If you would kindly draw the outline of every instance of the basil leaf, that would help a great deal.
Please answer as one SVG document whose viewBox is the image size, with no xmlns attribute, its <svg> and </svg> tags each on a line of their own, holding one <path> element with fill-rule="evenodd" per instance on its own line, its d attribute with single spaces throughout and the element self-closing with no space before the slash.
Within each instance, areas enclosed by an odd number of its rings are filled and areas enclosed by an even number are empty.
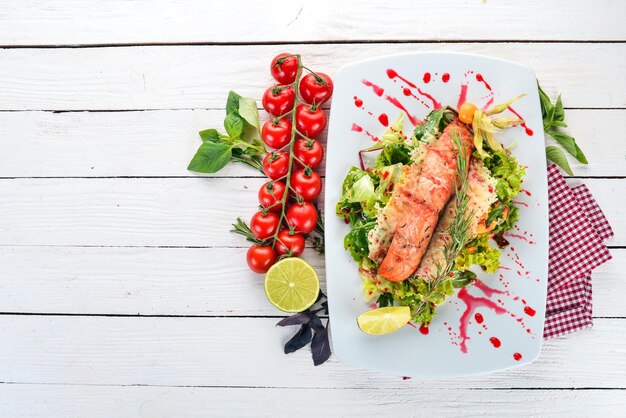
<svg viewBox="0 0 626 418">
<path fill-rule="evenodd" d="M 556 141 L 570 154 L 575 157 L 577 156 L 576 145 L 574 139 L 570 136 L 558 131 L 550 130 L 545 132 Z"/>
<path fill-rule="evenodd" d="M 248 124 L 252 126 L 258 131 L 260 131 L 260 124 L 256 101 L 251 98 L 245 98 L 241 97 L 239 101 L 238 111 L 241 116 Z"/>
<path fill-rule="evenodd" d="M 232 151 L 230 146 L 222 142 L 204 142 L 199 148 L 195 155 L 189 164 L 188 170 L 200 173 L 214 173 L 218 171 L 228 164 L 232 156 Z"/>
<path fill-rule="evenodd" d="M 310 326 L 306 324 L 303 324 L 298 332 L 285 344 L 284 349 L 284 353 L 287 354 L 294 352 L 307 345 L 311 341 L 312 333 Z"/>
<path fill-rule="evenodd" d="M 545 124 L 545 122 L 548 110 L 549 111 L 554 114 L 554 108 L 549 97 L 543 90 L 539 84 L 540 83 L 537 83 L 538 87 L 540 100 L 542 110 L 542 114 Z"/>
<path fill-rule="evenodd" d="M 570 167 L 565 154 L 561 149 L 555 146 L 547 146 L 546 149 L 546 155 L 548 160 L 554 162 L 560 167 L 569 175 L 574 175 Z"/>
<path fill-rule="evenodd" d="M 546 131 L 547 134 L 554 139 L 570 154 L 583 164 L 587 164 L 588 162 L 584 154 L 580 148 L 579 148 L 574 139 L 570 136 L 561 132 L 552 130 L 550 131 Z"/>
<path fill-rule="evenodd" d="M 307 324 L 311 321 L 311 316 L 305 312 L 301 312 L 285 318 L 277 323 L 277 326 L 281 326 L 300 325 Z"/>
<path fill-rule="evenodd" d="M 244 128 L 244 120 L 241 116 L 236 113 L 238 112 L 232 112 L 234 113 L 229 113 L 226 117 L 224 121 L 224 127 L 228 134 L 232 139 L 236 139 L 240 138 L 243 132 Z"/>
<path fill-rule="evenodd" d="M 575 158 L 580 162 L 584 164 L 588 164 L 588 161 L 582 150 L 581 150 L 577 144 L 575 144 L 576 150 L 576 154 Z"/>
<path fill-rule="evenodd" d="M 226 113 L 227 115 L 239 109 L 239 103 L 241 96 L 233 91 L 230 91 L 227 99 L 226 108 Z"/>
<path fill-rule="evenodd" d="M 315 366 L 317 366 L 323 363 L 330 357 L 331 353 L 327 327 L 320 330 L 316 330 L 311 343 L 311 349 L 313 361 Z"/>
<path fill-rule="evenodd" d="M 559 95 L 557 99 L 557 101 L 555 105 L 554 116 L 553 121 L 563 122 L 565 116 L 562 102 L 561 95 Z"/>
<path fill-rule="evenodd" d="M 219 135 L 216 129 L 209 129 L 201 131 L 200 130 L 199 134 L 203 142 L 219 142 L 220 140 Z"/>
</svg>

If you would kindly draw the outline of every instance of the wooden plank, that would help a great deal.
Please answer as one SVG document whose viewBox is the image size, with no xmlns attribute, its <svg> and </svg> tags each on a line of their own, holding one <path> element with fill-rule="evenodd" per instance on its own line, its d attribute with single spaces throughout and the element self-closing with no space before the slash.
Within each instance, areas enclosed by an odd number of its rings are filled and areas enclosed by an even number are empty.
<svg viewBox="0 0 626 418">
<path fill-rule="evenodd" d="M 276 319 L 266 318 L 139 318 L 93 317 L 1 316 L 0 331 L 11 344 L 0 344 L 0 374 L 4 382 L 127 385 L 164 385 L 266 387 L 370 388 L 379 390 L 399 388 L 412 392 L 422 388 L 425 383 L 417 379 L 403 381 L 400 377 L 386 376 L 344 365 L 334 357 L 320 367 L 313 367 L 310 351 L 305 349 L 289 355 L 283 355 L 282 345 L 295 330 L 275 327 Z M 432 381 L 429 388 L 485 388 L 578 387 L 611 388 L 623 387 L 626 370 L 626 321 L 617 319 L 597 319 L 593 329 L 546 342 L 540 358 L 529 366 L 491 375 Z M 236 307 L 237 297 L 233 294 L 232 303 Z"/>
<path fill-rule="evenodd" d="M 209 108 L 223 108 L 228 90 L 233 89 L 248 97 L 259 97 L 272 82 L 268 69 L 270 58 L 282 50 L 301 52 L 307 66 L 333 75 L 344 64 L 374 56 L 416 51 L 455 51 L 490 55 L 526 64 L 533 68 L 542 84 L 550 94 L 562 92 L 567 107 L 591 108 L 626 107 L 626 85 L 615 81 L 626 79 L 626 63 L 622 58 L 626 53 L 626 44 L 482 43 L 447 44 L 443 43 L 416 44 L 282 45 L 151 47 L 54 49 L 0 49 L 0 110 L 62 110 L 66 109 L 93 110 Z"/>
<path fill-rule="evenodd" d="M 197 131 L 211 127 L 222 128 L 224 110 L 163 110 L 157 111 L 122 112 L 75 112 L 63 113 L 41 112 L 5 112 L 0 125 L 0 177 L 65 177 L 136 176 L 180 176 L 193 175 L 185 170 L 200 142 Z M 612 139 L 615 129 L 626 117 L 626 110 L 567 110 L 568 131 L 575 136 L 591 163 L 587 166 L 572 164 L 575 174 L 581 176 L 626 176 L 626 142 Z M 247 166 L 233 165 L 220 172 L 218 176 L 263 176 Z M 266 113 L 261 111 L 262 120 L 266 121 Z M 323 164 L 318 172 L 325 172 Z M 326 138 L 324 133 L 320 138 L 324 142 Z"/>
<path fill-rule="evenodd" d="M 626 40 L 622 18 L 626 13 L 623 2 L 595 1 L 592 8 L 585 0 L 570 0 L 565 11 L 562 5 L 534 0 L 511 4 L 495 1 L 476 1 L 460 3 L 452 0 L 433 2 L 401 2 L 389 4 L 372 1 L 360 2 L 355 1 L 333 2 L 324 0 L 312 5 L 303 1 L 258 3 L 251 0 L 241 0 L 234 9 L 230 3 L 210 3 L 197 0 L 154 6 L 150 1 L 93 1 L 86 7 L 76 7 L 70 0 L 34 0 L 24 1 L 14 0 L 2 5 L 0 45 L 36 45 L 177 42 L 270 42 L 367 39 L 374 40 L 388 39 L 487 40 L 518 39 L 551 40 Z"/>
<path fill-rule="evenodd" d="M 135 315 L 253 315 L 253 316 L 282 314 L 267 302 L 263 289 L 262 277 L 249 271 L 245 262 L 245 248 L 202 249 L 198 248 L 110 248 L 76 247 L 0 247 L 0 265 L 3 273 L 0 282 L 0 304 L 2 312 L 25 313 L 112 314 Z M 626 317 L 626 307 L 622 301 L 623 273 L 626 268 L 626 249 L 612 249 L 614 259 L 595 270 L 593 275 L 594 317 Z M 325 289 L 325 267 L 323 256 L 308 248 L 303 256 L 316 268 Z M 355 276 L 346 280 L 359 280 L 355 269 Z M 237 295 L 235 306 L 232 295 Z"/>
<path fill-rule="evenodd" d="M 195 416 L 199 413 L 218 416 L 240 417 L 255 416 L 291 416 L 297 411 L 297 416 L 352 416 L 356 417 L 405 416 L 416 412 L 431 416 L 456 416 L 461 410 L 464 416 L 478 416 L 485 417 L 558 415 L 574 416 L 593 405 L 593 412 L 603 416 L 619 416 L 626 406 L 626 399 L 623 390 L 488 390 L 456 389 L 452 383 L 446 391 L 425 386 L 407 396 L 406 389 L 391 389 L 387 390 L 292 388 L 217 388 L 195 387 L 140 387 L 20 384 L 0 386 L 0 391 L 5 395 L 0 400 L 0 408 L 12 417 L 54 416 L 95 418 L 151 416 Z"/>
<path fill-rule="evenodd" d="M 249 220 L 258 205 L 257 194 L 264 178 L 205 178 L 193 177 L 160 179 L 147 178 L 93 179 L 2 179 L 0 199 L 0 245 L 73 245 L 126 246 L 246 246 L 241 237 L 227 232 L 237 216 Z M 611 245 L 626 245 L 626 220 L 623 216 L 623 191 L 626 186 L 626 179 L 586 179 L 585 182 L 605 212 L 614 229 L 616 236 L 607 242 Z"/>
</svg>

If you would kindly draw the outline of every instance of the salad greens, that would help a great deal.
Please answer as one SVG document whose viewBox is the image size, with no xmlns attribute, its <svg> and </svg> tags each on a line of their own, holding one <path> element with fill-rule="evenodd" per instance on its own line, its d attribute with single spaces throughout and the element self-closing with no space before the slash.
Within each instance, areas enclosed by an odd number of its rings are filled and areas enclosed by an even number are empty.
<svg viewBox="0 0 626 418">
<path fill-rule="evenodd" d="M 373 245 L 388 245 L 391 239 L 383 235 L 384 229 L 379 216 L 391 197 L 393 186 L 401 180 L 404 166 L 421 163 L 427 148 L 456 116 L 456 112 L 449 107 L 430 112 L 422 125 L 418 125 L 410 137 L 403 132 L 402 115 L 389 127 L 378 143 L 361 152 L 361 168 L 351 167 L 343 183 L 341 197 L 336 206 L 336 214 L 350 224 L 350 232 L 344 237 L 344 245 L 358 265 L 366 301 L 376 300 L 380 307 L 396 305 L 410 306 L 413 322 L 429 323 L 435 314 L 435 308 L 443 303 L 448 296 L 454 294 L 454 289 L 470 285 L 477 277 L 469 268 L 479 266 L 487 272 L 494 272 L 500 264 L 500 251 L 492 246 L 489 238 L 496 233 L 503 243 L 502 233 L 511 229 L 518 216 L 518 210 L 513 203 L 513 199 L 520 191 L 525 170 L 506 148 L 493 149 L 486 139 L 482 145 L 482 152 L 474 152 L 473 157 L 483 162 L 485 170 L 495 184 L 497 199 L 489 209 L 486 217 L 479 222 L 480 233 L 475 237 L 469 236 L 469 218 L 473 213 L 468 213 L 467 200 L 463 201 L 463 187 L 467 188 L 467 178 L 461 180 L 457 195 L 457 210 L 449 231 L 452 244 L 446 244 L 443 249 L 445 259 L 452 263 L 438 262 L 433 277 L 420 277 L 415 274 L 401 282 L 391 282 L 377 274 L 379 263 L 369 257 Z M 370 156 L 373 151 L 378 153 L 368 165 L 363 159 L 364 155 Z"/>
</svg>

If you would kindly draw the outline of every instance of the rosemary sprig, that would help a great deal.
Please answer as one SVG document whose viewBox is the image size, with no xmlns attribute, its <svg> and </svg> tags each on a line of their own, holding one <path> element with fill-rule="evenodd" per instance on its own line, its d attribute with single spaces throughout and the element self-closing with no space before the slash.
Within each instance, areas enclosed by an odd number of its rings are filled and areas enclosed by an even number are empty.
<svg viewBox="0 0 626 418">
<path fill-rule="evenodd" d="M 437 263 L 437 269 L 435 277 L 429 283 L 429 290 L 427 295 L 420 301 L 412 315 L 414 318 L 420 315 L 435 293 L 440 291 L 444 283 L 449 277 L 459 253 L 467 243 L 471 237 L 470 228 L 472 219 L 474 215 L 474 210 L 468 212 L 469 197 L 467 193 L 468 185 L 468 175 L 466 154 L 464 145 L 459 135 L 453 132 L 452 139 L 458 150 L 456 158 L 457 166 L 457 175 L 458 181 L 456 189 L 454 217 L 447 233 L 449 239 L 445 241 L 443 252 L 443 260 Z"/>
<path fill-rule="evenodd" d="M 236 233 L 245 237 L 249 241 L 255 244 L 260 245 L 264 244 L 264 241 L 258 239 L 254 235 L 252 231 L 245 221 L 238 217 L 236 223 L 232 224 L 233 228 L 230 232 Z"/>
</svg>

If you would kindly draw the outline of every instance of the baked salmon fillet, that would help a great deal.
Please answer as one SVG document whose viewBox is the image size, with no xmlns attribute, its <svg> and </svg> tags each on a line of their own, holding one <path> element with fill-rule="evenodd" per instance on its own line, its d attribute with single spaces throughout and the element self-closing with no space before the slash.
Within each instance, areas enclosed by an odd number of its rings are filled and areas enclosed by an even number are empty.
<svg viewBox="0 0 626 418">
<path fill-rule="evenodd" d="M 455 191 L 456 183 L 458 150 L 452 137 L 458 136 L 464 148 L 466 158 L 468 162 L 473 150 L 473 137 L 465 125 L 456 119 L 446 127 L 437 141 L 426 148 L 426 153 L 422 164 L 406 167 L 401 182 L 396 185 L 386 209 L 386 216 L 392 235 L 391 244 L 378 270 L 378 274 L 390 281 L 399 282 L 405 280 L 416 271 L 429 245 L 441 213 Z"/>
</svg>

